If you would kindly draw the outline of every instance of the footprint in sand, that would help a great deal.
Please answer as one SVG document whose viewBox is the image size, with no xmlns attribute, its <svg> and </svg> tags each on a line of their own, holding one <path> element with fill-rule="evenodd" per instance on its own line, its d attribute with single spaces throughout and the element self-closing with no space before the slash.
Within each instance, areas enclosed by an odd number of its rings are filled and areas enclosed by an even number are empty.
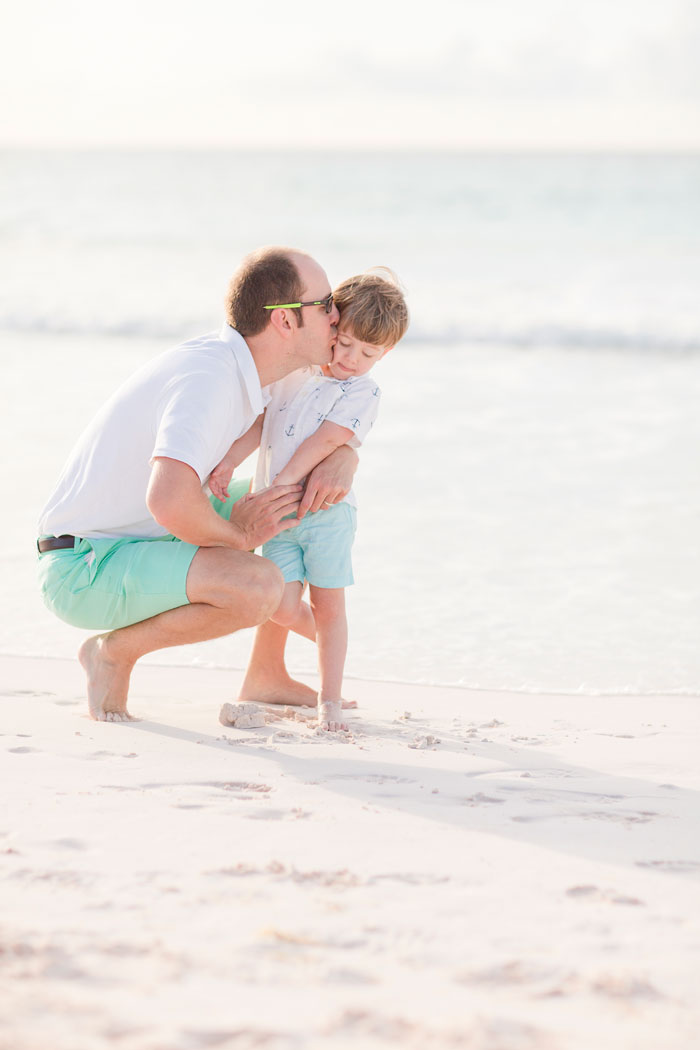
<svg viewBox="0 0 700 1050">
<path fill-rule="evenodd" d="M 38 750 L 34 748 L 26 746 L 19 746 L 21 747 L 11 748 L 7 749 L 9 753 L 18 754 L 38 753 Z"/>
<path fill-rule="evenodd" d="M 644 902 L 641 899 L 620 894 L 612 890 L 603 890 L 595 885 L 586 884 L 571 887 L 566 890 L 566 895 L 573 899 L 587 901 L 602 901 L 617 905 L 634 906 L 644 906 Z"/>
<path fill-rule="evenodd" d="M 212 782 L 206 786 L 220 787 L 227 791 L 244 792 L 253 792 L 261 794 L 266 794 L 272 791 L 272 787 L 262 783 L 246 782 Z M 253 797 L 245 793 L 246 798 Z"/>
<path fill-rule="evenodd" d="M 20 689 L 21 690 L 7 691 L 0 692 L 0 696 L 7 697 L 11 697 L 28 696 L 37 698 L 42 697 L 50 697 L 56 695 L 47 691 L 26 690 Z"/>
<path fill-rule="evenodd" d="M 207 1030 L 185 1029 L 184 1034 L 187 1046 L 194 1050 L 207 1050 L 224 1046 L 232 1046 L 238 1041 L 241 1034 L 240 1030 Z M 264 1046 L 270 1039 L 274 1038 L 270 1032 L 256 1032 L 255 1045 Z"/>
<path fill-rule="evenodd" d="M 583 812 L 573 815 L 586 820 L 597 820 L 614 823 L 622 824 L 627 826 L 639 824 L 645 824 L 650 822 L 656 817 L 661 815 L 652 811 L 642 811 L 640 812 L 625 813 L 603 812 Z"/>
<path fill-rule="evenodd" d="M 692 860 L 650 860 L 635 862 L 636 866 L 671 873 L 688 874 L 692 874 L 700 872 L 700 861 Z"/>
<path fill-rule="evenodd" d="M 288 730 L 279 730 L 274 733 L 270 739 L 272 743 L 288 742 L 287 743 L 299 742 L 300 738 L 298 734 Z"/>
<path fill-rule="evenodd" d="M 484 804 L 503 804 L 506 800 L 480 793 L 477 794 L 459 799 L 460 804 L 472 807 Z"/>
<path fill-rule="evenodd" d="M 609 998 L 621 1000 L 660 1000 L 666 998 L 645 978 L 637 977 L 633 975 L 617 975 L 605 974 L 590 983 L 591 990 L 595 993 Z"/>
</svg>

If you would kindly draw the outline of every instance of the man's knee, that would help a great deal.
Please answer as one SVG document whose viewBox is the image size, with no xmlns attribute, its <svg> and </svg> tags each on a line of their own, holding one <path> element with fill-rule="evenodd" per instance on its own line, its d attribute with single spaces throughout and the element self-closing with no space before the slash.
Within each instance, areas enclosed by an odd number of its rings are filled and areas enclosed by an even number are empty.
<svg viewBox="0 0 700 1050">
<path fill-rule="evenodd" d="M 238 619 L 244 618 L 246 626 L 255 626 L 269 619 L 278 607 L 284 593 L 284 582 L 281 571 L 271 562 L 263 558 L 251 555 L 251 561 L 246 566 L 246 572 L 242 574 L 233 566 L 227 576 L 228 590 L 226 603 L 234 616 Z"/>
<path fill-rule="evenodd" d="M 251 626 L 264 622 L 270 618 L 280 605 L 284 594 L 284 580 L 281 572 L 275 564 L 261 557 L 256 559 L 258 563 L 255 567 L 248 592 L 251 609 L 251 614 L 255 617 L 254 622 Z"/>
<path fill-rule="evenodd" d="M 193 561 L 187 581 L 187 594 L 190 602 L 209 604 L 222 609 L 229 609 L 235 618 L 245 620 L 245 625 L 254 626 L 268 619 L 278 606 L 283 594 L 284 584 L 282 574 L 274 564 L 266 559 L 251 554 L 219 548 L 200 548 Z"/>
</svg>

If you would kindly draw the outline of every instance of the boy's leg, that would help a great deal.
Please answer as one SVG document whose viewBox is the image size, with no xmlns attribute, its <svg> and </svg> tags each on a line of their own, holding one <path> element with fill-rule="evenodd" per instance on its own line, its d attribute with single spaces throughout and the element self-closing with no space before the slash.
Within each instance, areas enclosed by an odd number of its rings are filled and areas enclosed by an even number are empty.
<svg viewBox="0 0 700 1050">
<path fill-rule="evenodd" d="M 320 680 L 321 687 L 318 696 L 318 724 L 323 728 L 332 731 L 348 728 L 342 717 L 342 684 L 348 636 L 344 588 L 322 588 L 310 585 L 310 600 L 316 626 L 316 639 L 318 648 Z"/>
</svg>

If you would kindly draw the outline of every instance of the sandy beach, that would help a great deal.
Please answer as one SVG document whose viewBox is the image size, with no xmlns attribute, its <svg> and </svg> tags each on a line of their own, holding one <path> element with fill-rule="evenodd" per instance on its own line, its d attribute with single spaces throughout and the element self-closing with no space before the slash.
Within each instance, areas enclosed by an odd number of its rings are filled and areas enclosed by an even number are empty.
<svg viewBox="0 0 700 1050">
<path fill-rule="evenodd" d="M 2 656 L 4 812 L 1 843 L 3 890 L 0 1046 L 5 1050 L 99 1050 L 197 1050 L 201 1048 L 411 1047 L 481 1050 L 653 1050 L 697 1047 L 700 850 L 696 697 L 600 697 L 510 694 L 351 680 L 345 691 L 359 701 L 346 736 L 317 735 L 303 712 L 249 730 L 219 724 L 219 711 L 236 696 L 239 673 L 191 667 L 138 666 L 132 683 L 131 710 L 142 719 L 128 724 L 98 724 L 87 719 L 81 672 L 74 661 Z"/>
</svg>

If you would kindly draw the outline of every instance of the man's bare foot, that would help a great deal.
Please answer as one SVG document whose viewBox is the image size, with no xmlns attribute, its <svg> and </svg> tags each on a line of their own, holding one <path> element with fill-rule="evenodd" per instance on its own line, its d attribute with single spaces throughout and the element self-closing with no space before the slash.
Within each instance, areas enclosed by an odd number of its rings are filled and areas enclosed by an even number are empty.
<svg viewBox="0 0 700 1050">
<path fill-rule="evenodd" d="M 239 702 L 253 702 L 294 706 L 308 706 L 315 707 L 317 700 L 317 692 L 304 684 L 295 680 L 288 676 L 276 676 L 272 678 L 254 678 L 246 675 L 238 698 Z"/>
<path fill-rule="evenodd" d="M 240 702 L 252 702 L 290 706 L 302 706 L 317 707 L 317 692 L 308 686 L 293 679 L 289 676 L 283 676 L 265 679 L 246 676 L 237 699 Z M 356 701 L 342 699 L 341 703 L 342 709 L 354 709 L 358 706 Z"/>
<path fill-rule="evenodd" d="M 342 710 L 342 701 L 338 700 L 327 700 L 321 701 L 319 697 L 318 704 L 318 720 L 317 724 L 318 728 L 331 732 L 343 731 L 348 729 L 348 725 L 343 721 Z"/>
<path fill-rule="evenodd" d="M 126 668 L 109 656 L 109 634 L 90 637 L 82 644 L 78 652 L 78 658 L 86 673 L 89 713 L 91 718 L 101 721 L 127 721 L 132 719 L 127 710 L 127 701 L 131 667 Z"/>
</svg>

